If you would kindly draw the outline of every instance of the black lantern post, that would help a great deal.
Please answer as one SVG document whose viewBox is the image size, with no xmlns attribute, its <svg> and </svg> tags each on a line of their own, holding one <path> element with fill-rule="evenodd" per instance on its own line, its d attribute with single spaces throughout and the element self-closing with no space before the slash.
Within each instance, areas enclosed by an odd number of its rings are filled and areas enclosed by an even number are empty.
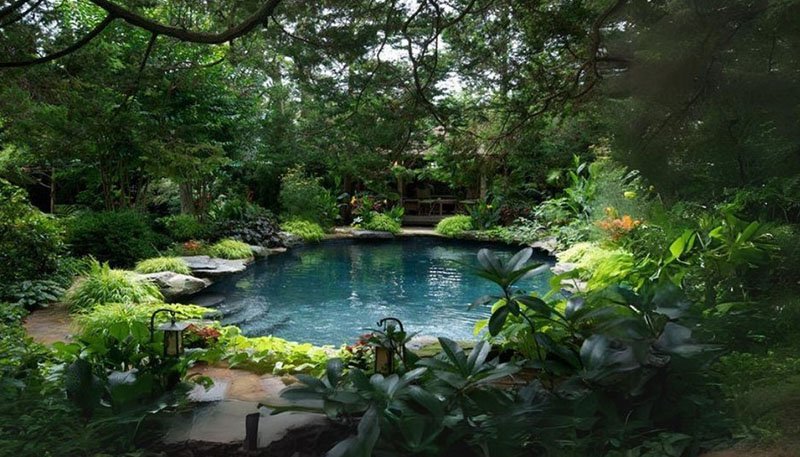
<svg viewBox="0 0 800 457">
<path fill-rule="evenodd" d="M 394 372 L 395 368 L 394 364 L 396 354 L 403 361 L 405 361 L 405 346 L 403 342 L 405 339 L 405 333 L 403 325 L 399 319 L 392 317 L 388 317 L 378 321 L 377 325 L 383 328 L 384 337 L 382 342 L 373 346 L 375 358 L 375 373 L 390 374 Z M 398 335 L 394 330 L 395 327 L 399 327 L 401 340 L 399 343 L 395 339 Z"/>
<path fill-rule="evenodd" d="M 171 309 L 164 308 L 156 310 L 152 315 L 150 322 L 150 338 L 151 344 L 154 340 L 155 330 L 163 331 L 164 335 L 164 357 L 175 357 L 183 354 L 183 332 L 190 324 L 187 322 L 180 322 L 176 321 L 177 312 Z M 163 312 L 169 313 L 171 317 L 169 322 L 159 325 L 157 329 L 154 327 L 155 323 L 155 319 L 158 314 Z"/>
</svg>

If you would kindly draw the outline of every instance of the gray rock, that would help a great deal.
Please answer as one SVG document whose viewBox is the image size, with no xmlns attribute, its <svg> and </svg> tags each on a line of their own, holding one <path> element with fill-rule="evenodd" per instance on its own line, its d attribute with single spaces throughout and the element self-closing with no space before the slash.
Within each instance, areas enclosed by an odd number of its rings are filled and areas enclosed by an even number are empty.
<svg viewBox="0 0 800 457">
<path fill-rule="evenodd" d="M 393 239 L 394 235 L 390 232 L 378 231 L 360 230 L 356 230 L 352 232 L 353 238 L 366 239 Z"/>
<path fill-rule="evenodd" d="M 226 300 L 226 296 L 216 293 L 204 292 L 200 294 L 192 297 L 190 301 L 194 304 L 208 308 L 212 308 L 217 306 Z"/>
<path fill-rule="evenodd" d="M 254 257 L 265 257 L 269 255 L 270 255 L 270 249 L 262 246 L 250 245 L 248 246 L 250 247 L 252 254 L 253 252 Z"/>
<path fill-rule="evenodd" d="M 529 245 L 533 248 L 541 249 L 551 255 L 555 255 L 558 250 L 558 240 L 554 237 L 549 237 L 534 242 Z"/>
<path fill-rule="evenodd" d="M 281 231 L 278 235 L 282 241 L 281 245 L 282 244 L 287 247 L 292 247 L 301 245 L 305 242 L 298 236 L 285 231 Z"/>
<path fill-rule="evenodd" d="M 185 261 L 194 274 L 203 277 L 216 277 L 240 272 L 244 271 L 252 260 L 250 259 L 233 260 L 214 258 L 207 256 L 188 256 L 180 258 Z"/>
<path fill-rule="evenodd" d="M 207 279 L 203 279 L 187 275 L 167 271 L 163 272 L 153 273 L 142 275 L 143 277 L 157 285 L 167 301 L 168 300 L 197 293 L 210 285 L 211 281 Z"/>
<path fill-rule="evenodd" d="M 577 265 L 574 263 L 563 262 L 565 263 L 557 263 L 550 269 L 554 274 L 558 275 L 569 272 L 577 268 Z"/>
<path fill-rule="evenodd" d="M 416 351 L 426 346 L 438 343 L 438 338 L 433 336 L 423 335 L 416 335 L 410 339 L 406 345 L 407 349 Z"/>
</svg>

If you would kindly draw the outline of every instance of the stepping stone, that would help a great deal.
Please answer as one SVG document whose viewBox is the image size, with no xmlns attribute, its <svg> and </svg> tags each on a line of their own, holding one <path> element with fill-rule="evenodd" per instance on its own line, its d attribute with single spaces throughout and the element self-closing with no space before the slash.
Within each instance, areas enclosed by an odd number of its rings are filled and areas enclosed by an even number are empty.
<svg viewBox="0 0 800 457">
<path fill-rule="evenodd" d="M 207 277 L 214 277 L 227 275 L 241 272 L 246 270 L 248 264 L 252 262 L 252 259 L 230 260 L 226 259 L 214 258 L 207 256 L 184 256 L 186 257 L 179 257 L 185 261 L 195 275 Z"/>
<path fill-rule="evenodd" d="M 203 386 L 198 384 L 188 393 L 188 399 L 193 402 L 213 402 L 225 399 L 230 383 L 230 381 L 222 379 L 213 379 L 213 385 L 207 389 Z"/>
</svg>

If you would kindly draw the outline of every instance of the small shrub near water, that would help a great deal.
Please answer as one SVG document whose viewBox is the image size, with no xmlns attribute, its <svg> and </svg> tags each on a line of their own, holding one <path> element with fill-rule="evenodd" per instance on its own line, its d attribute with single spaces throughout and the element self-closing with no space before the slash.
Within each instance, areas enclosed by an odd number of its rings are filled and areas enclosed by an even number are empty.
<svg viewBox="0 0 800 457">
<path fill-rule="evenodd" d="M 94 262 L 89 272 L 86 276 L 79 278 L 67 292 L 65 300 L 71 311 L 83 311 L 91 309 L 98 305 L 109 303 L 132 303 L 136 304 L 158 302 L 164 299 L 158 288 L 152 283 L 136 276 L 128 271 L 112 269 L 107 263 Z"/>
<path fill-rule="evenodd" d="M 208 254 L 211 256 L 226 259 L 244 259 L 251 258 L 253 255 L 249 246 L 243 242 L 231 239 L 224 239 L 212 245 L 208 249 Z"/>
<path fill-rule="evenodd" d="M 389 232 L 393 234 L 398 234 L 401 230 L 401 224 L 388 215 L 381 213 L 376 213 L 368 222 L 363 224 L 362 227 L 366 230 Z"/>
<path fill-rule="evenodd" d="M 283 230 L 299 237 L 308 242 L 320 242 L 326 234 L 320 225 L 310 221 L 296 219 L 285 222 L 282 226 Z"/>
<path fill-rule="evenodd" d="M 471 217 L 467 215 L 457 215 L 455 216 L 451 216 L 441 220 L 436 227 L 436 232 L 443 235 L 451 237 L 456 236 L 465 231 L 473 230 L 473 222 Z"/>
<path fill-rule="evenodd" d="M 67 241 L 74 255 L 79 256 L 90 255 L 101 261 L 105 261 L 116 267 L 124 267 L 132 265 L 138 260 L 151 257 L 157 255 L 156 246 L 159 242 L 158 237 L 149 225 L 145 216 L 137 211 L 120 211 L 114 212 L 83 213 L 72 218 L 67 225 Z"/>
<path fill-rule="evenodd" d="M 209 233 L 208 227 L 193 216 L 186 214 L 179 214 L 165 217 L 157 220 L 163 225 L 171 239 L 175 241 L 184 242 L 189 240 L 206 238 Z"/>
<path fill-rule="evenodd" d="M 136 272 L 144 274 L 169 271 L 187 275 L 191 274 L 191 270 L 187 264 L 183 259 L 176 257 L 157 257 L 138 262 L 135 268 Z"/>
</svg>

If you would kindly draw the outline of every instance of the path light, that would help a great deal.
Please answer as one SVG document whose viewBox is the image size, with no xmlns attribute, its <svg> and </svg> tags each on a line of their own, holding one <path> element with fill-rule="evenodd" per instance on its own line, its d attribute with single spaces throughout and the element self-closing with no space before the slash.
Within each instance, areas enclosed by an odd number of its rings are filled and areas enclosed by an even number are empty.
<svg viewBox="0 0 800 457">
<path fill-rule="evenodd" d="M 383 328 L 383 335 L 373 347 L 375 358 L 375 372 L 387 375 L 393 373 L 395 369 L 394 363 L 396 354 L 405 362 L 405 347 L 404 342 L 406 337 L 403 325 L 399 319 L 392 317 L 388 317 L 378 321 L 377 325 Z M 399 341 L 394 340 L 397 336 L 401 337 Z M 395 327 L 399 327 L 399 333 L 395 331 Z"/>
<path fill-rule="evenodd" d="M 191 323 L 176 321 L 177 312 L 171 309 L 163 308 L 157 310 L 152 314 L 150 322 L 150 342 L 154 342 L 155 329 L 164 332 L 164 357 L 174 357 L 183 354 L 183 332 Z M 157 329 L 154 327 L 156 315 L 162 312 L 170 313 L 171 317 L 170 322 L 159 325 Z"/>
</svg>

